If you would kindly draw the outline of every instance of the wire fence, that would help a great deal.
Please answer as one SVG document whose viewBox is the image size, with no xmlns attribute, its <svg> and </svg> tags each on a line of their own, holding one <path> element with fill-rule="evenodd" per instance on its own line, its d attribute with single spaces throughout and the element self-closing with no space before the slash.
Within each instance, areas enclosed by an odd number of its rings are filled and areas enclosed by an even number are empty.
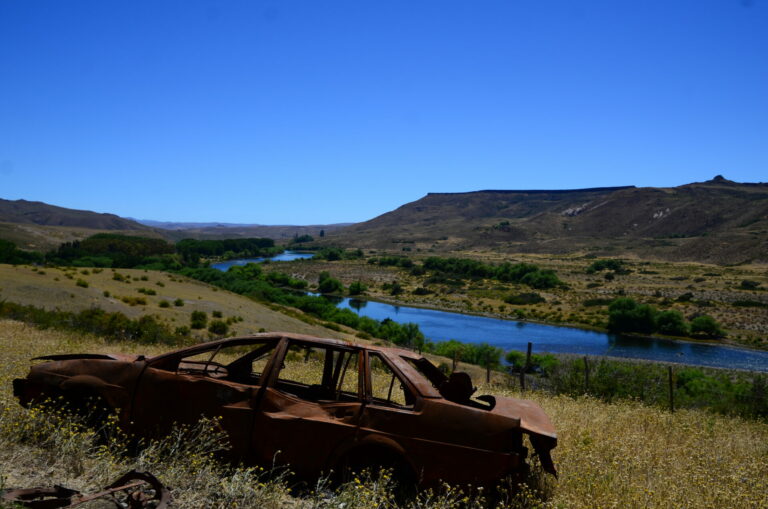
<svg viewBox="0 0 768 509">
<path fill-rule="evenodd" d="M 763 373 L 644 361 L 601 357 L 543 356 L 547 362 L 541 362 L 542 356 L 532 356 L 530 343 L 525 364 L 513 371 L 514 378 L 522 390 L 543 390 L 557 394 L 580 395 L 587 394 L 607 401 L 630 399 L 672 410 L 683 408 L 702 408 L 724 414 L 763 419 L 768 418 L 768 374 Z"/>
</svg>

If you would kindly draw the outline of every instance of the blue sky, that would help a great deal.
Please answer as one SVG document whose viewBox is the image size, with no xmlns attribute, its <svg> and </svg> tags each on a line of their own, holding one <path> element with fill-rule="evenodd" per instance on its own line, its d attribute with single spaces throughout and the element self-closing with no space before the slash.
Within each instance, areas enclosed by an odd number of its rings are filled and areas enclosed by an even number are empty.
<svg viewBox="0 0 768 509">
<path fill-rule="evenodd" d="M 718 173 L 737 181 L 766 181 L 768 176 L 768 0 L 518 1 L 366 1 L 77 1 L 0 0 L 0 198 L 38 200 L 62 206 L 157 220 L 287 224 L 315 224 L 364 221 L 433 192 L 456 192 L 489 189 L 571 188 L 620 185 L 669 186 L 710 179 Z"/>
</svg>

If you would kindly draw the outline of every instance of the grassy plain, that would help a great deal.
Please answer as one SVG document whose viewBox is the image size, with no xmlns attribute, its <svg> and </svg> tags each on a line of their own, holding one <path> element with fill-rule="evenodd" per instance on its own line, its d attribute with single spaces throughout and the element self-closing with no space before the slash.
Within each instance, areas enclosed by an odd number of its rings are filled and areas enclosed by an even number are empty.
<svg viewBox="0 0 768 509">
<path fill-rule="evenodd" d="M 542 268 L 553 269 L 567 286 L 548 290 L 534 290 L 524 285 L 488 280 L 468 280 L 450 283 L 429 283 L 429 274 L 416 276 L 403 269 L 373 265 L 364 260 L 345 260 L 337 261 L 301 260 L 285 263 L 266 265 L 266 270 L 280 271 L 315 282 L 320 272 L 327 271 L 347 286 L 358 280 L 368 287 L 367 296 L 382 301 L 509 318 L 601 329 L 607 326 L 607 302 L 618 296 L 626 296 L 661 309 L 675 309 L 689 318 L 698 314 L 710 314 L 727 330 L 728 336 L 720 341 L 756 348 L 768 349 L 768 271 L 764 265 L 743 265 L 726 267 L 692 262 L 671 262 L 624 259 L 628 274 L 613 274 L 606 279 L 607 270 L 590 274 L 585 270 L 596 259 L 583 256 L 527 255 L 501 256 L 495 252 L 455 252 L 452 256 L 470 258 L 490 263 L 517 262 L 533 263 Z M 537 304 L 517 305 L 505 303 L 507 296 L 537 291 L 546 301 Z M 395 296 L 384 286 L 398 282 L 404 291 Z M 432 254 L 421 252 L 401 252 L 416 261 Z M 388 255 L 393 253 L 365 251 L 366 258 Z M 741 285 L 745 280 L 759 284 L 755 289 L 746 289 Z M 751 306 L 735 305 L 745 301 L 751 302 Z"/>
<path fill-rule="evenodd" d="M 679 411 L 673 414 L 631 402 L 608 404 L 589 398 L 554 397 L 539 392 L 524 394 L 542 405 L 559 431 L 559 446 L 553 451 L 560 479 L 546 478 L 538 495 L 529 489 L 515 498 L 503 498 L 505 507 L 591 508 L 600 507 L 633 508 L 768 508 L 768 423 L 720 416 L 700 411 Z M 149 469 L 170 487 L 178 508 L 259 507 L 324 507 L 367 508 L 396 506 L 386 481 L 357 480 L 334 491 L 320 485 L 300 494 L 284 478 L 266 476 L 260 469 L 235 468 L 220 464 L 210 454 L 220 446 L 216 436 L 204 428 L 171 437 L 136 456 L 122 456 L 119 436 L 110 448 L 97 445 L 91 432 L 84 430 L 62 418 L 21 408 L 11 396 L 11 379 L 26 375 L 29 357 L 55 352 L 75 352 L 138 351 L 131 343 L 111 343 L 102 338 L 39 330 L 16 321 L 0 321 L 0 454 L 0 488 L 60 484 L 91 493 L 131 468 Z M 413 507 L 482 507 L 485 503 L 482 497 L 465 495 L 454 490 L 441 494 L 422 493 L 408 504 Z M 480 392 L 516 396 L 520 395 L 499 384 L 481 387 Z M 142 353 L 159 352 L 162 347 L 150 347 L 140 346 Z"/>
<path fill-rule="evenodd" d="M 60 268 L 0 265 L 0 298 L 16 303 L 66 311 L 76 311 L 96 307 L 112 312 L 121 312 L 132 319 L 149 314 L 154 315 L 172 328 L 190 325 L 190 316 L 193 311 L 205 311 L 210 322 L 214 310 L 222 313 L 222 319 L 241 316 L 242 320 L 232 323 L 228 335 L 248 334 L 263 331 L 286 331 L 349 339 L 351 335 L 325 328 L 311 320 L 304 321 L 277 311 L 245 297 L 184 277 L 162 272 L 133 269 L 101 269 L 64 267 Z M 191 331 L 199 339 L 208 339 L 208 333 L 204 330 Z"/>
</svg>

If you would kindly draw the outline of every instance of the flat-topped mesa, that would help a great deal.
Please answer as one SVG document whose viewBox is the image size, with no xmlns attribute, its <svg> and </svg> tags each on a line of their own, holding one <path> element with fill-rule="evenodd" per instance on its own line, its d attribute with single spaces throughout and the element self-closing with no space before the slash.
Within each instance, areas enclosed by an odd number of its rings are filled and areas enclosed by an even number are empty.
<svg viewBox="0 0 768 509">
<path fill-rule="evenodd" d="M 481 194 L 487 193 L 506 194 L 560 194 L 577 193 L 600 192 L 611 192 L 628 189 L 635 189 L 637 186 L 618 186 L 614 187 L 600 187 L 576 189 L 548 190 L 484 190 L 464 192 L 430 192 L 425 196 L 443 196 L 458 195 Z"/>
</svg>

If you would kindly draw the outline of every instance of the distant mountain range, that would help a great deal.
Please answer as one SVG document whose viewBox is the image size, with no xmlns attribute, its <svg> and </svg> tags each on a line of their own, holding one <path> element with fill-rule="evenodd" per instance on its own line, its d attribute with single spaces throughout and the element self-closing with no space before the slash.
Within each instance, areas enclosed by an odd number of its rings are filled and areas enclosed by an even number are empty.
<svg viewBox="0 0 768 509">
<path fill-rule="evenodd" d="M 768 263 L 768 183 L 737 183 L 718 176 L 711 180 L 670 188 L 609 187 L 569 190 L 492 190 L 458 193 L 433 193 L 363 223 L 301 226 L 282 225 L 278 226 L 217 223 L 183 223 L 125 219 L 115 215 L 68 209 L 39 202 L 0 200 L 0 237 L 14 241 L 21 247 L 39 249 L 54 247 L 62 241 L 83 238 L 99 231 L 115 231 L 178 240 L 182 238 L 268 237 L 280 240 L 308 234 L 318 240 L 321 229 L 325 234 L 322 243 L 391 251 L 445 252 L 488 250 L 506 253 L 578 253 L 602 256 L 626 256 L 730 264 L 750 262 Z"/>
<path fill-rule="evenodd" d="M 718 176 L 709 181 L 670 188 L 650 188 L 622 187 L 567 190 L 528 190 L 516 191 L 494 190 L 460 193 L 433 193 L 368 221 L 341 230 L 327 240 L 351 246 L 390 250 L 415 249 L 439 252 L 485 249 L 503 252 L 552 253 L 592 253 L 603 256 L 635 256 L 676 260 L 694 260 L 718 263 L 768 262 L 768 183 L 737 183 Z"/>
<path fill-rule="evenodd" d="M 110 214 L 64 208 L 36 201 L 0 199 L 0 238 L 10 240 L 23 248 L 43 251 L 54 248 L 63 242 L 82 239 L 99 232 L 118 232 L 128 234 L 164 238 L 171 241 L 176 241 L 184 238 L 213 239 L 247 237 L 264 237 L 283 240 L 307 234 L 319 239 L 320 232 L 329 233 L 352 224 L 350 223 L 323 225 L 256 225 L 213 222 L 208 223 L 190 222 L 168 222 L 149 220 L 137 220 Z"/>
</svg>

